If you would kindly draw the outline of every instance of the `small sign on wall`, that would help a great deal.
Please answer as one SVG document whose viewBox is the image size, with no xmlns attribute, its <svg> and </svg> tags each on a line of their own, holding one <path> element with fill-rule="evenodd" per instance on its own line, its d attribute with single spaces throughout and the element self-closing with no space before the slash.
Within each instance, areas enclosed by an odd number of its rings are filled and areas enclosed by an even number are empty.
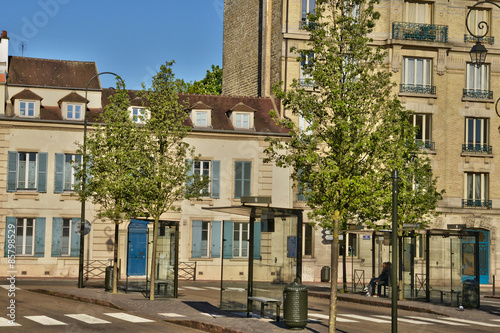
<svg viewBox="0 0 500 333">
<path fill-rule="evenodd" d="M 296 258 L 297 256 L 297 236 L 288 236 L 287 239 L 287 257 L 290 258 Z"/>
</svg>

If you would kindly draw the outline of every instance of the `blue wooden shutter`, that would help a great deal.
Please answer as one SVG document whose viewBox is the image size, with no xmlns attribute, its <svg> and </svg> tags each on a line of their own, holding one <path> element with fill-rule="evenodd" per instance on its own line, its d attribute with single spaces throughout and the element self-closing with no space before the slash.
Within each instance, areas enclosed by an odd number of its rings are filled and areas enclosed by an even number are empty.
<svg viewBox="0 0 500 333">
<path fill-rule="evenodd" d="M 261 259 L 261 222 L 254 222 L 254 244 L 253 253 L 254 259 Z"/>
<path fill-rule="evenodd" d="M 38 153 L 38 177 L 37 192 L 42 193 L 46 193 L 47 191 L 47 171 L 48 153 Z"/>
<path fill-rule="evenodd" d="M 212 224 L 211 235 L 212 233 L 211 240 L 212 244 L 211 245 L 211 257 L 214 258 L 219 258 L 220 256 L 221 231 L 221 222 L 219 221 L 213 221 Z"/>
<path fill-rule="evenodd" d="M 36 218 L 35 231 L 35 252 L 34 256 L 37 257 L 43 257 L 44 255 L 45 239 L 45 218 Z"/>
<path fill-rule="evenodd" d="M 70 230 L 71 238 L 70 236 L 71 241 L 70 256 L 74 257 L 78 257 L 80 253 L 80 234 L 78 234 L 74 232 L 76 223 L 80 223 L 80 219 L 78 218 L 73 218 L 71 222 L 71 226 Z"/>
<path fill-rule="evenodd" d="M 198 220 L 193 220 L 192 233 L 192 250 L 191 257 L 194 258 L 201 258 L 201 253 L 202 231 L 202 221 Z"/>
<path fill-rule="evenodd" d="M 16 227 L 16 217 L 6 217 L 5 241 L 4 246 L 4 257 L 8 257 L 9 252 L 8 251 L 8 246 L 9 244 L 8 239 L 14 239 L 15 241 L 16 230 L 15 225 Z M 15 243 L 13 243 L 14 248 L 11 248 L 11 254 L 15 254 Z M 14 233 L 11 232 L 9 233 L 9 230 L 13 230 Z M 9 235 L 14 235 L 14 237 L 10 236 L 12 237 L 9 238 Z M 15 227 L 9 227 L 9 225 L 13 225 Z"/>
<path fill-rule="evenodd" d="M 186 162 L 186 166 L 187 170 L 186 175 L 186 192 L 188 193 L 190 192 L 190 188 L 193 184 L 193 173 L 194 164 L 192 159 L 187 159 Z M 201 251 L 201 247 L 200 250 Z M 200 253 L 201 256 L 201 252 Z"/>
<path fill-rule="evenodd" d="M 243 192 L 242 196 L 250 196 L 251 194 L 251 169 L 252 163 L 249 161 L 243 162 L 243 164 L 244 168 L 243 169 Z"/>
<path fill-rule="evenodd" d="M 14 152 L 10 151 L 8 153 L 8 167 L 7 188 L 7 192 L 16 192 L 17 190 L 17 183 L 18 161 L 18 152 Z"/>
<path fill-rule="evenodd" d="M 220 198 L 220 162 L 219 160 L 216 160 L 212 161 L 212 169 L 211 182 L 212 198 Z"/>
<path fill-rule="evenodd" d="M 232 258 L 233 246 L 233 221 L 223 221 L 223 259 L 225 259 Z"/>
<path fill-rule="evenodd" d="M 65 154 L 57 153 L 55 155 L 55 176 L 54 189 L 54 193 L 62 193 L 64 189 L 64 168 Z"/>
<path fill-rule="evenodd" d="M 62 218 L 58 217 L 54 217 L 52 223 L 52 241 L 51 256 L 54 257 L 60 257 L 61 255 L 62 243 L 62 228 L 63 222 Z"/>
</svg>

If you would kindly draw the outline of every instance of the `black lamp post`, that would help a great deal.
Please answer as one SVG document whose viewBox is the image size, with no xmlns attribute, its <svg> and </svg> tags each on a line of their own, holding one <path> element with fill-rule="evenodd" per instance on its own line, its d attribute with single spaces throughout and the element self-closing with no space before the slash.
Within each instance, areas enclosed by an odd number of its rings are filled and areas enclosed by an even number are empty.
<svg viewBox="0 0 500 333">
<path fill-rule="evenodd" d="M 496 3 L 489 1 L 482 1 L 473 5 L 469 10 L 467 14 L 465 23 L 467 30 L 469 34 L 476 38 L 476 44 L 472 47 L 470 51 L 471 61 L 477 68 L 481 67 L 485 62 L 486 57 L 487 53 L 487 49 L 481 44 L 480 39 L 486 36 L 489 31 L 489 27 L 488 23 L 484 21 L 480 21 L 477 25 L 480 30 L 485 30 L 483 34 L 477 35 L 472 32 L 468 26 L 469 18 L 470 13 L 479 5 L 487 3 L 495 6 L 500 9 L 500 6 Z"/>
<path fill-rule="evenodd" d="M 85 192 L 86 182 L 86 150 L 87 128 L 87 114 L 88 98 L 87 100 L 89 86 L 92 81 L 97 77 L 103 74 L 109 74 L 114 75 L 117 79 L 121 79 L 121 77 L 114 73 L 110 72 L 103 72 L 95 75 L 89 80 L 86 86 L 85 91 L 84 125 L 83 149 L 82 164 L 82 173 L 81 192 L 83 193 L 83 197 L 81 201 L 81 216 L 80 221 L 81 225 L 80 230 L 80 244 L 79 265 L 78 288 L 84 288 L 83 280 L 84 262 L 84 238 L 85 214 L 86 196 Z"/>
</svg>

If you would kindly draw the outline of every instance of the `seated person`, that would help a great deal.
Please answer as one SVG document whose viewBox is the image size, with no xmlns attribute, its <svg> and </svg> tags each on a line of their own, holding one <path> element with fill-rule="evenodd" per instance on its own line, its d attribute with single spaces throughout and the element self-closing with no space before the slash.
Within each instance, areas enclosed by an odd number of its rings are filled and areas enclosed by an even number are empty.
<svg viewBox="0 0 500 333">
<path fill-rule="evenodd" d="M 391 271 L 391 263 L 389 262 L 384 262 L 383 265 L 383 269 L 379 277 L 372 277 L 369 284 L 368 288 L 368 292 L 365 296 L 371 296 L 373 293 L 375 285 L 376 282 L 377 284 L 377 295 L 373 295 L 376 296 L 380 296 L 381 290 L 382 285 L 388 285 L 389 280 Z"/>
</svg>

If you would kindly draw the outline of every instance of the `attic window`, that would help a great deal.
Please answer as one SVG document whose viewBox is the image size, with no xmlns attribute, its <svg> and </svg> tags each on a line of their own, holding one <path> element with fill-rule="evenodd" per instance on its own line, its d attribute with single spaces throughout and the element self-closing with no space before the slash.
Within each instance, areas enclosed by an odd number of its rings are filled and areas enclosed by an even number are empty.
<svg viewBox="0 0 500 333">
<path fill-rule="evenodd" d="M 211 125 L 211 114 L 210 110 L 192 110 L 191 114 L 191 118 L 192 122 L 195 127 L 210 127 Z"/>
<path fill-rule="evenodd" d="M 233 124 L 234 127 L 240 129 L 249 129 L 253 128 L 253 114 L 249 112 L 233 112 L 231 116 Z"/>
<path fill-rule="evenodd" d="M 82 120 L 82 111 L 84 107 L 82 104 L 71 103 L 67 103 L 69 104 L 66 104 L 66 119 L 71 120 Z"/>
<path fill-rule="evenodd" d="M 19 116 L 22 117 L 35 117 L 35 108 L 36 102 L 34 101 L 20 101 L 19 104 Z"/>
<path fill-rule="evenodd" d="M 148 116 L 147 111 L 145 108 L 139 107 L 132 107 L 130 111 L 133 122 L 139 124 L 144 124 Z"/>
</svg>

